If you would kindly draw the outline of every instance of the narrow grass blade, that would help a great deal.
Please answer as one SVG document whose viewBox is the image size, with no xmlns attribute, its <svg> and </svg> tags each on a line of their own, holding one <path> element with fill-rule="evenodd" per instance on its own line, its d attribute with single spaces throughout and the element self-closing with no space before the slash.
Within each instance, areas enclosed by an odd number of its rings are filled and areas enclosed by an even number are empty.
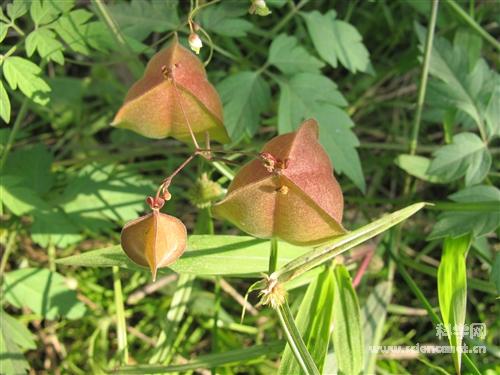
<svg viewBox="0 0 500 375">
<path fill-rule="evenodd" d="M 290 309 L 286 300 L 277 310 L 276 310 L 279 316 L 281 324 L 286 336 L 288 344 L 298 363 L 306 375 L 315 374 L 319 375 L 320 373 L 314 362 L 314 361 L 307 349 L 293 318 Z"/>
<path fill-rule="evenodd" d="M 315 249 L 293 260 L 277 271 L 275 275 L 279 282 L 285 282 L 296 277 L 321 264 L 364 242 L 377 235 L 398 224 L 414 214 L 424 207 L 427 203 L 416 203 L 393 213 L 386 215 L 379 219 L 373 222 L 336 239 L 328 246 Z"/>
<path fill-rule="evenodd" d="M 375 373 L 375 369 L 377 354 L 370 351 L 369 347 L 375 347 L 379 345 L 382 339 L 384 325 L 386 320 L 388 306 L 392 295 L 392 289 L 393 285 L 392 281 L 386 281 L 379 283 L 368 297 L 361 311 L 361 318 L 365 343 L 365 350 L 364 373 L 369 374 Z"/>
<path fill-rule="evenodd" d="M 276 341 L 267 344 L 257 345 L 252 347 L 233 350 L 222 353 L 203 355 L 187 363 L 183 364 L 166 366 L 152 365 L 146 365 L 126 366 L 117 369 L 113 372 L 121 374 L 149 374 L 172 373 L 184 373 L 200 369 L 207 369 L 222 365 L 227 366 L 234 364 L 240 365 L 250 361 L 254 362 L 260 358 L 264 359 L 276 355 L 282 351 L 284 347 L 284 343 L 280 341 Z"/>
<path fill-rule="evenodd" d="M 175 292 L 172 298 L 171 304 L 166 316 L 166 321 L 164 330 L 160 334 L 155 351 L 149 362 L 152 363 L 162 363 L 171 357 L 170 353 L 180 327 L 180 324 L 183 317 L 192 292 L 194 276 L 190 275 L 180 275 L 178 279 Z"/>
<path fill-rule="evenodd" d="M 120 360 L 122 364 L 127 364 L 128 362 L 127 328 L 124 307 L 124 300 L 122 290 L 120 275 L 120 270 L 117 266 L 112 268 L 113 274 L 114 300 L 115 300 L 116 317 L 117 339 L 118 353 L 120 356 Z"/>
<path fill-rule="evenodd" d="M 317 366 L 322 373 L 328 348 L 330 337 L 330 329 L 332 322 L 333 302 L 334 296 L 333 273 L 331 268 L 327 268 L 320 273 L 309 286 L 302 301 L 295 320 L 298 329 L 308 350 Z M 290 346 L 287 346 L 283 355 L 280 367 L 278 373 L 284 375 L 300 373 L 300 367 L 295 359 Z"/>
<path fill-rule="evenodd" d="M 470 235 L 466 235 L 458 238 L 445 238 L 443 245 L 443 252 L 441 258 L 441 262 L 438 269 L 438 290 L 439 304 L 444 325 L 447 332 L 450 345 L 458 349 L 462 343 L 461 327 L 463 329 L 465 321 L 467 296 L 467 283 L 466 258 L 472 239 Z M 455 367 L 457 373 L 461 373 L 461 353 L 456 349 L 452 354 Z"/>
<path fill-rule="evenodd" d="M 339 373 L 347 375 L 357 375 L 361 373 L 363 366 L 364 349 L 361 325 L 360 310 L 357 297 L 349 273 L 344 265 L 337 265 L 334 270 L 335 279 L 334 290 L 333 340 L 335 352 Z"/>
<path fill-rule="evenodd" d="M 159 275 L 174 271 L 178 273 L 187 273 L 199 276 L 204 275 L 251 275 L 256 276 L 268 271 L 270 248 L 268 240 L 262 240 L 247 236 L 215 235 L 190 235 L 188 241 L 188 248 L 181 258 L 167 269 L 159 269 Z M 107 248 L 91 251 L 57 260 L 56 263 L 64 265 L 96 267 L 107 267 L 116 266 L 136 270 L 147 270 L 132 262 L 125 254 L 119 245 Z M 276 266 L 280 267 L 312 248 L 296 246 L 279 241 L 279 255 Z"/>
</svg>

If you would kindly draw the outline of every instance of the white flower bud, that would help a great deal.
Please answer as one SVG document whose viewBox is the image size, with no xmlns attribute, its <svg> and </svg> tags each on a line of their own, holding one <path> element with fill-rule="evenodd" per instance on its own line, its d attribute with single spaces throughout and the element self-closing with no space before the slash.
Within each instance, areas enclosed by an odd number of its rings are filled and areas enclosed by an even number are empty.
<svg viewBox="0 0 500 375">
<path fill-rule="evenodd" d="M 191 33 L 189 36 L 188 40 L 190 48 L 197 54 L 199 54 L 201 47 L 202 49 L 203 44 L 201 39 L 198 34 L 194 33 Z"/>
</svg>

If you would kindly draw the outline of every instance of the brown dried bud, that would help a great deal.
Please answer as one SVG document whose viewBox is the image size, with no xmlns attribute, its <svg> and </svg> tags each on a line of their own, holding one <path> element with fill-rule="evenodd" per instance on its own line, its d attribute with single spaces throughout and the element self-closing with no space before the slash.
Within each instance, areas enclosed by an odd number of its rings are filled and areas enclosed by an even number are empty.
<svg viewBox="0 0 500 375">
<path fill-rule="evenodd" d="M 183 223 L 178 219 L 172 216 L 158 212 L 160 211 L 155 207 L 151 213 L 141 217 L 126 224 L 123 229 L 121 235 L 121 245 L 124 251 L 130 259 L 139 265 L 150 268 L 154 281 L 156 278 L 157 268 L 166 267 L 174 262 L 182 255 L 186 248 L 187 244 L 187 230 Z"/>
<path fill-rule="evenodd" d="M 207 79 L 204 67 L 200 60 L 191 52 L 180 44 L 175 36 L 170 46 L 155 54 L 148 64 L 143 77 L 132 86 L 127 94 L 124 103 L 115 116 L 112 125 L 118 127 L 132 130 L 146 137 L 158 139 L 170 136 L 185 142 L 191 141 L 186 115 L 194 134 L 203 134 L 208 131 L 212 139 L 222 143 L 229 143 L 229 137 L 223 123 L 222 105 L 218 94 L 214 88 Z"/>
<path fill-rule="evenodd" d="M 277 237 L 294 244 L 303 245 L 317 244 L 346 233 L 341 224 L 343 212 L 343 196 L 338 183 L 333 174 L 333 168 L 328 156 L 318 141 L 318 126 L 316 120 L 306 120 L 296 132 L 277 136 L 265 145 L 261 154 L 267 156 L 260 160 L 253 160 L 242 168 L 229 186 L 226 198 L 212 207 L 216 216 L 227 219 L 244 231 L 257 237 L 264 238 Z M 280 170 L 277 175 L 275 168 L 271 170 L 269 160 L 275 160 L 275 167 L 279 164 Z"/>
</svg>

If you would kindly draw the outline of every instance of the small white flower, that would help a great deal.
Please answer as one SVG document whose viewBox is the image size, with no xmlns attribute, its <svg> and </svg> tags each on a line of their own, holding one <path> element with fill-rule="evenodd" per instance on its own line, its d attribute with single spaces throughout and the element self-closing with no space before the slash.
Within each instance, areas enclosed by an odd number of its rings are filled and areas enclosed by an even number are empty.
<svg viewBox="0 0 500 375">
<path fill-rule="evenodd" d="M 202 40 L 201 39 L 198 34 L 194 33 L 191 33 L 189 36 L 188 40 L 190 48 L 197 54 L 199 54 L 200 50 L 203 46 Z"/>
<path fill-rule="evenodd" d="M 249 10 L 250 14 L 256 14 L 260 16 L 266 16 L 270 14 L 271 12 L 267 6 L 265 0 L 252 0 L 252 4 Z"/>
</svg>

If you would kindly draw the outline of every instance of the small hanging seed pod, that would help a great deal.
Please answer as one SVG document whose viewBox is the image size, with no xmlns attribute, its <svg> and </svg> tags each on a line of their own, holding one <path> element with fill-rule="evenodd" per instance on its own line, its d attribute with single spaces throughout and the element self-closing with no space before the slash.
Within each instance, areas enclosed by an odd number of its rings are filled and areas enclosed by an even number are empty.
<svg viewBox="0 0 500 375">
<path fill-rule="evenodd" d="M 212 208 L 216 216 L 229 220 L 245 232 L 260 238 L 276 237 L 297 245 L 315 245 L 346 232 L 341 224 L 343 212 L 343 196 L 338 183 L 334 176 L 330 159 L 318 141 L 318 126 L 316 120 L 306 120 L 296 132 L 277 136 L 265 145 L 261 154 L 261 160 L 253 160 L 242 168 L 229 186 L 227 197 Z"/>
<path fill-rule="evenodd" d="M 208 131 L 212 139 L 222 143 L 229 143 L 229 137 L 223 123 L 222 107 L 220 99 L 215 89 L 207 79 L 204 67 L 200 60 L 191 52 L 180 44 L 175 36 L 170 45 L 156 54 L 149 62 L 143 77 L 132 86 L 126 96 L 124 103 L 113 120 L 112 125 L 117 127 L 129 129 L 147 137 L 158 139 L 170 136 L 185 142 L 191 142 L 189 125 L 195 134 L 204 135 Z"/>
<path fill-rule="evenodd" d="M 180 220 L 170 215 L 164 214 L 159 211 L 164 202 L 162 198 L 154 199 L 150 197 L 148 201 L 152 209 L 151 213 L 141 217 L 126 224 L 123 229 L 121 235 L 121 246 L 129 258 L 140 266 L 149 267 L 154 281 L 156 278 L 157 268 L 166 267 L 174 262 L 182 255 L 186 248 L 187 242 L 187 233 L 186 228 Z"/>
</svg>

